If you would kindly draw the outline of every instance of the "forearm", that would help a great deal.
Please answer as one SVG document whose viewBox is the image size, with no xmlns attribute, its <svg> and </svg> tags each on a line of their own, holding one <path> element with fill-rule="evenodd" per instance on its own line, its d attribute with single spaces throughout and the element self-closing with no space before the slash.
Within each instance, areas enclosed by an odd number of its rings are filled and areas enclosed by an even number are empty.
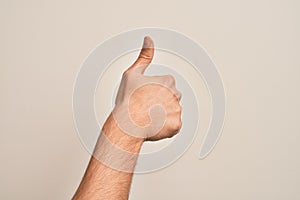
<svg viewBox="0 0 300 200">
<path fill-rule="evenodd" d="M 141 138 L 135 138 L 126 134 L 119 129 L 111 115 L 110 116 L 103 126 L 102 133 L 98 140 L 93 156 L 92 156 L 82 181 L 78 189 L 73 198 L 74 200 L 81 199 L 108 199 L 119 200 L 128 199 L 129 191 L 135 164 L 141 147 L 144 140 Z M 116 166 L 121 166 L 126 168 L 126 172 L 114 169 L 104 164 L 108 160 L 111 162 L 117 163 Z M 126 156 L 119 155 L 112 148 L 124 149 L 124 152 L 131 153 L 130 160 L 126 160 Z M 105 152 L 106 158 L 104 158 L 102 152 Z M 120 156 L 124 159 L 117 159 Z"/>
<path fill-rule="evenodd" d="M 94 152 L 82 181 L 78 189 L 73 198 L 74 200 L 81 199 L 123 200 L 128 198 L 133 172 L 142 144 L 145 140 L 154 141 L 172 137 L 178 132 L 181 126 L 181 107 L 179 103 L 181 96 L 180 92 L 175 88 L 175 80 L 171 75 L 161 76 L 144 76 L 143 74 L 147 67 L 151 63 L 154 53 L 153 42 L 150 37 L 145 37 L 142 49 L 138 58 L 135 63 L 124 72 L 122 77 L 115 103 L 115 107 L 112 113 L 107 120 L 98 139 Z M 116 122 L 117 119 L 118 127 Z"/>
</svg>

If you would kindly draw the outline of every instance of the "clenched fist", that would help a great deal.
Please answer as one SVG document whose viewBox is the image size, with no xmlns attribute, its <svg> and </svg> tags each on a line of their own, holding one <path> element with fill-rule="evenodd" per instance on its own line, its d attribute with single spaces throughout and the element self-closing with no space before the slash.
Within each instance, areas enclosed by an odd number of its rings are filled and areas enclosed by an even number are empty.
<svg viewBox="0 0 300 200">
<path fill-rule="evenodd" d="M 154 55 L 154 44 L 150 37 L 145 37 L 143 47 L 138 58 L 133 65 L 126 70 L 123 74 L 121 82 L 115 102 L 115 107 L 112 113 L 112 115 L 118 126 L 123 132 L 137 138 L 142 138 L 146 140 L 158 140 L 171 137 L 177 133 L 181 127 L 181 107 L 179 103 L 181 96 L 180 92 L 175 88 L 175 80 L 171 75 L 159 76 L 148 76 L 144 75 L 144 72 L 151 62 Z"/>
</svg>

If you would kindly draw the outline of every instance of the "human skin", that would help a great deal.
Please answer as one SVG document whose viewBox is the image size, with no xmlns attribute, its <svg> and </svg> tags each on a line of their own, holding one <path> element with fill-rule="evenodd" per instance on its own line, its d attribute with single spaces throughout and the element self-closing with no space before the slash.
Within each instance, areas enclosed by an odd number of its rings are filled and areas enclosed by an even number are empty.
<svg viewBox="0 0 300 200">
<path fill-rule="evenodd" d="M 128 199 L 134 169 L 142 144 L 146 141 L 156 141 L 174 136 L 181 129 L 181 107 L 179 103 L 181 96 L 180 92 L 176 90 L 174 78 L 170 75 L 162 76 L 148 76 L 142 75 L 153 59 L 154 53 L 154 45 L 151 37 L 145 37 L 143 47 L 137 60 L 123 74 L 116 101 L 116 106 L 103 125 L 102 132 L 99 137 L 92 157 L 80 184 L 72 200 L 84 199 L 96 199 L 123 200 Z M 137 136 L 133 129 L 123 130 L 121 122 L 126 128 L 126 123 L 132 123 L 139 127 L 146 127 L 155 124 L 154 115 L 150 115 L 150 111 L 152 107 L 159 104 L 163 107 L 165 120 L 163 126 L 157 131 L 152 131 L 155 129 L 139 129 Z M 124 114 L 119 110 L 128 110 L 128 116 L 124 117 Z M 134 87 L 134 93 L 127 92 Z M 147 84 L 138 85 L 142 82 Z"/>
</svg>

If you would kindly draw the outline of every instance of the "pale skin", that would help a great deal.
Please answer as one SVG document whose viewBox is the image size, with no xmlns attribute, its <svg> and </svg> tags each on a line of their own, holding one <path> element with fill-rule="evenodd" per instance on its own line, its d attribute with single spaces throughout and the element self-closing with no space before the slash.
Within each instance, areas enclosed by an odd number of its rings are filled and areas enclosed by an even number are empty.
<svg viewBox="0 0 300 200">
<path fill-rule="evenodd" d="M 106 151 L 108 156 L 114 157 L 112 152 L 110 156 L 110 149 L 102 142 L 108 139 L 113 145 L 125 151 L 130 152 L 134 155 L 138 155 L 142 146 L 145 141 L 155 141 L 171 137 L 178 133 L 181 127 L 181 107 L 179 103 L 181 97 L 180 93 L 176 90 L 174 78 L 170 75 L 153 77 L 149 77 L 142 75 L 153 59 L 154 53 L 154 45 L 151 37 L 145 37 L 143 47 L 137 60 L 123 74 L 122 82 L 117 95 L 116 104 L 122 105 L 126 95 L 127 80 L 134 84 L 135 79 L 139 79 L 146 80 L 150 79 L 159 81 L 166 84 L 168 88 L 155 84 L 149 84 L 139 88 L 130 96 L 128 107 L 130 118 L 137 126 L 148 126 L 151 122 L 149 115 L 149 108 L 154 105 L 159 104 L 163 106 L 166 112 L 166 119 L 165 123 L 158 133 L 152 134 L 141 132 L 139 137 L 126 133 L 120 127 L 113 114 L 110 114 L 103 126 L 102 133 L 98 139 L 94 154 L 91 158 L 83 178 L 72 200 L 82 199 L 83 200 L 99 199 L 104 200 L 124 200 L 128 199 L 134 169 L 137 156 L 133 156 L 130 161 L 122 161 L 121 165 L 127 165 L 129 171 L 118 170 L 104 164 L 95 156 L 97 151 Z M 133 77 L 132 73 L 137 73 Z M 114 108 L 118 110 L 118 105 Z"/>
</svg>

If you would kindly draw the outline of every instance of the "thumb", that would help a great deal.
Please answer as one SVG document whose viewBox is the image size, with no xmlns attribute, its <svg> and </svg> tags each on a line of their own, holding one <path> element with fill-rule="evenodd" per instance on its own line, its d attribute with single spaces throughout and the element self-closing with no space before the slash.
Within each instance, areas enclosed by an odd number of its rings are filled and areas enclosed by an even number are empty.
<svg viewBox="0 0 300 200">
<path fill-rule="evenodd" d="M 129 70 L 134 69 L 139 73 L 143 74 L 146 69 L 151 62 L 153 58 L 154 54 L 154 44 L 152 40 L 149 36 L 146 36 L 144 39 L 143 46 L 138 58 L 137 59 L 134 63 L 129 69 Z"/>
</svg>

